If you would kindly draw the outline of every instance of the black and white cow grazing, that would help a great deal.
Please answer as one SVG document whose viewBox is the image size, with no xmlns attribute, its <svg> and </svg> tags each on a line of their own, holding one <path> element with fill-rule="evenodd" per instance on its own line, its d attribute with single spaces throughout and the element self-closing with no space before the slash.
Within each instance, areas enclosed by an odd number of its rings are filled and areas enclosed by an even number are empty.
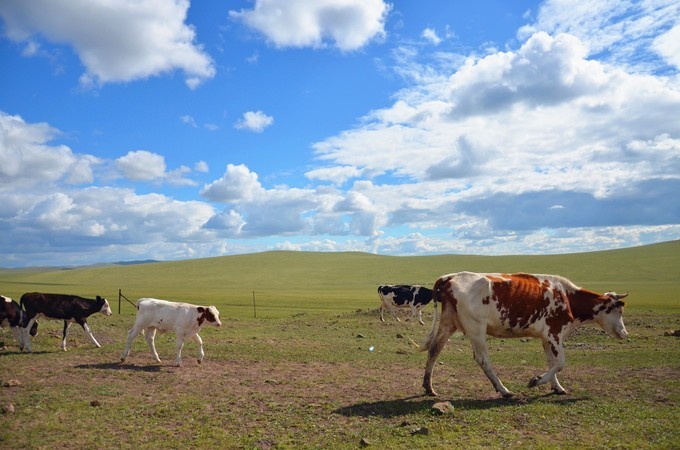
<svg viewBox="0 0 680 450">
<path fill-rule="evenodd" d="M 0 326 L 9 326 L 12 332 L 19 343 L 21 351 L 24 347 L 23 327 L 27 322 L 25 313 L 17 302 L 8 297 L 0 295 Z M 30 334 L 34 337 L 37 333 L 37 322 L 35 322 L 30 330 Z"/>
<path fill-rule="evenodd" d="M 135 338 L 140 332 L 144 332 L 148 346 L 155 360 L 161 362 L 154 343 L 156 331 L 164 332 L 175 331 L 177 352 L 176 357 L 176 366 L 182 366 L 181 353 L 184 344 L 184 340 L 193 338 L 198 343 L 199 355 L 198 362 L 201 363 L 204 357 L 204 352 L 201 338 L 198 334 L 203 325 L 221 327 L 221 323 L 218 310 L 213 306 L 199 306 L 187 303 L 175 302 L 152 298 L 140 298 L 137 303 L 138 310 L 135 323 L 129 332 L 126 347 L 121 356 L 121 362 L 124 362 L 129 355 L 132 343 Z"/>
<path fill-rule="evenodd" d="M 383 285 L 378 288 L 378 293 L 381 299 L 380 314 L 381 321 L 385 322 L 383 312 L 388 309 L 392 315 L 399 321 L 399 319 L 396 314 L 396 308 L 411 308 L 412 317 L 418 317 L 420 324 L 423 324 L 422 317 L 422 310 L 432 299 L 432 290 L 421 286 L 401 285 Z"/>
<path fill-rule="evenodd" d="M 25 347 L 27 352 L 31 352 L 30 340 L 27 331 L 38 317 L 44 317 L 48 319 L 64 321 L 63 337 L 61 348 L 66 352 L 66 337 L 71 323 L 75 322 L 81 325 L 96 347 L 101 347 L 93 335 L 86 321 L 87 317 L 95 313 L 100 312 L 108 316 L 112 314 L 108 301 L 98 295 L 95 300 L 72 295 L 36 293 L 26 293 L 21 297 L 20 304 L 26 311 L 27 321 L 24 331 Z"/>
</svg>

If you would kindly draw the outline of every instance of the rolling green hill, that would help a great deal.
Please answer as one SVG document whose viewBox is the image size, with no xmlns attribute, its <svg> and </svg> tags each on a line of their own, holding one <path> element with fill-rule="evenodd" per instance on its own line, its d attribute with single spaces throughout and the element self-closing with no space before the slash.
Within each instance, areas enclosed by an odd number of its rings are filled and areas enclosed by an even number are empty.
<svg viewBox="0 0 680 450">
<path fill-rule="evenodd" d="M 102 295 L 109 299 L 114 310 L 118 309 L 118 289 L 131 300 L 146 296 L 215 305 L 227 311 L 230 316 L 252 317 L 254 296 L 259 317 L 279 317 L 301 312 L 338 312 L 378 306 L 377 285 L 393 283 L 431 285 L 439 275 L 460 271 L 553 273 L 565 276 L 581 286 L 598 291 L 612 290 L 631 293 L 629 304 L 631 308 L 657 308 L 680 311 L 680 240 L 653 245 L 608 251 L 560 255 L 530 256 L 485 256 L 451 255 L 408 257 L 395 257 L 352 252 L 335 253 L 288 252 L 282 251 L 168 262 L 69 269 L 0 269 L 0 293 L 18 299 L 24 292 L 35 291 L 70 293 L 86 296 Z M 122 313 L 133 313 L 132 305 L 124 303 Z"/>
</svg>

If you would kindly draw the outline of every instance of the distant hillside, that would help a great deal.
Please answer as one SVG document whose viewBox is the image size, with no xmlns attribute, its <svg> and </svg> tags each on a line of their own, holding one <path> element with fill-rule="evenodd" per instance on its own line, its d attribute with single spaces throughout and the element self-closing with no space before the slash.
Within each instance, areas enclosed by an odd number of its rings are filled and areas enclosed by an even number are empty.
<svg viewBox="0 0 680 450">
<path fill-rule="evenodd" d="M 452 255 L 400 257 L 351 252 L 336 253 L 279 251 L 170 262 L 149 262 L 142 264 L 76 268 L 72 270 L 0 270 L 0 293 L 18 298 L 24 292 L 34 290 L 77 293 L 83 295 L 101 295 L 117 299 L 119 289 L 131 299 L 147 296 L 227 304 L 247 304 L 252 302 L 253 291 L 263 299 L 282 299 L 291 304 L 318 298 L 319 305 L 338 301 L 349 307 L 371 305 L 377 302 L 376 288 L 379 284 L 395 283 L 431 285 L 439 275 L 458 271 L 555 273 L 568 277 L 581 286 L 596 290 L 632 291 L 631 304 L 642 296 L 645 300 L 670 306 L 680 304 L 677 300 L 680 289 L 680 240 L 647 246 L 589 253 L 537 256 L 486 256 Z"/>
</svg>

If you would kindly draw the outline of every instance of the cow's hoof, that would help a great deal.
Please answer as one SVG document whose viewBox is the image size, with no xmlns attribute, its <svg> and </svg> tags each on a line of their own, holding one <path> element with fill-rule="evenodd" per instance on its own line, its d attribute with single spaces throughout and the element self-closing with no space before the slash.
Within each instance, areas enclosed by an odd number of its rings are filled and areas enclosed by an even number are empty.
<svg viewBox="0 0 680 450">
<path fill-rule="evenodd" d="M 539 376 L 536 376 L 530 380 L 528 384 L 529 389 L 530 388 L 535 387 L 538 385 L 538 380 L 539 382 L 540 378 Z"/>
<path fill-rule="evenodd" d="M 439 395 L 437 392 L 432 389 L 425 388 L 425 395 L 427 396 L 434 397 L 438 397 Z"/>
<path fill-rule="evenodd" d="M 513 392 L 507 391 L 509 392 L 503 393 L 501 394 L 504 399 L 508 399 L 513 398 L 515 394 Z"/>
<path fill-rule="evenodd" d="M 567 391 L 564 390 L 554 389 L 552 391 L 553 396 L 554 395 L 568 395 Z"/>
<path fill-rule="evenodd" d="M 203 362 L 202 361 L 201 359 L 198 359 L 198 363 L 199 365 Z"/>
</svg>

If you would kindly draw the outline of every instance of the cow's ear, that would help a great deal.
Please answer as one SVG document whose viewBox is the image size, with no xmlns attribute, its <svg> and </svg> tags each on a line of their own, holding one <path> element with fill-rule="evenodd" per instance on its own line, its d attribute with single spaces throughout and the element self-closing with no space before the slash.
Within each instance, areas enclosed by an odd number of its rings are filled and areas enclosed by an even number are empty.
<svg viewBox="0 0 680 450">
<path fill-rule="evenodd" d="M 205 310 L 205 308 L 203 307 L 199 307 L 201 306 L 197 307 L 197 309 L 199 313 L 203 313 Z"/>
<path fill-rule="evenodd" d="M 98 301 L 102 300 L 101 299 L 101 298 L 98 294 L 96 297 L 97 302 Z"/>
</svg>

